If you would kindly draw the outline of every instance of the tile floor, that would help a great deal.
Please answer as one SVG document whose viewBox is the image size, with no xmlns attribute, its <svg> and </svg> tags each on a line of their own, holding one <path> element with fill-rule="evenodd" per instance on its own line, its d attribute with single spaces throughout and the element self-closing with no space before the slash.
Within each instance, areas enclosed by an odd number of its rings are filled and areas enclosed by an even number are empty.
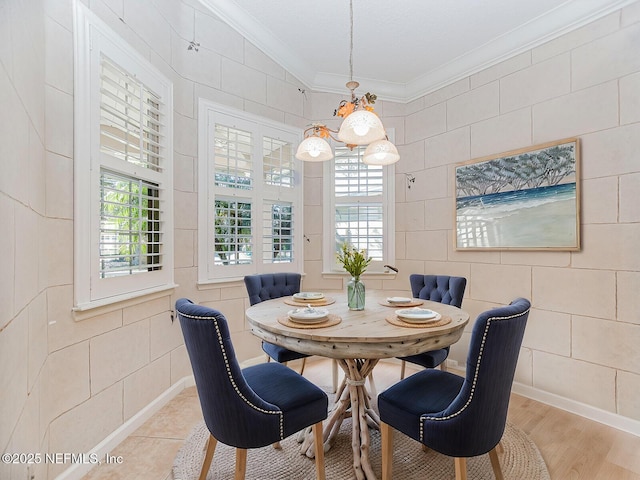
<svg viewBox="0 0 640 480">
<path fill-rule="evenodd" d="M 84 476 L 82 480 L 173 480 L 172 471 L 173 460 L 192 428 L 203 419 L 195 387 L 190 387 L 181 392 L 150 419 L 112 451 L 110 454 L 122 456 L 124 463 L 119 465 L 101 464 Z M 304 376 L 318 385 L 325 386 L 331 385 L 331 364 L 329 360 L 313 357 L 307 360 Z M 399 365 L 385 365 L 381 363 L 375 369 L 375 381 L 378 392 L 399 379 Z M 292 362 L 290 366 L 298 371 L 300 366 L 299 362 Z M 412 371 L 408 366 L 406 375 L 411 375 Z"/>
<path fill-rule="evenodd" d="M 191 387 L 184 390 L 168 403 L 157 413 L 112 451 L 111 454 L 122 456 L 123 464 L 102 464 L 90 471 L 82 480 L 173 480 L 172 471 L 173 460 L 192 428 L 202 420 L 202 415 L 195 387 Z"/>
<path fill-rule="evenodd" d="M 552 480 L 640 480 L 640 438 L 556 408 L 514 394 L 510 404 L 509 421 L 523 430 L 536 442 L 547 464 Z M 184 390 L 110 453 L 123 457 L 124 463 L 120 465 L 98 465 L 81 480 L 173 480 L 172 471 L 173 460 L 192 428 L 201 421 L 202 417 L 195 386 Z M 327 386 L 331 384 L 331 364 L 329 360 L 316 357 L 308 359 L 304 376 L 318 385 Z M 381 362 L 375 368 L 375 382 L 378 393 L 399 380 L 400 364 Z M 416 371 L 407 366 L 407 376 Z M 291 367 L 300 369 L 294 362 Z"/>
</svg>

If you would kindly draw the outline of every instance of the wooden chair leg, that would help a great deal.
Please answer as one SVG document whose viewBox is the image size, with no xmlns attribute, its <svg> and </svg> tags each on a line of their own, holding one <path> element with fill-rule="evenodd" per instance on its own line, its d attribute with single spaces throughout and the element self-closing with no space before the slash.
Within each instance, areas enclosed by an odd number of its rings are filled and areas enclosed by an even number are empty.
<svg viewBox="0 0 640 480">
<path fill-rule="evenodd" d="M 326 480 L 325 469 L 324 451 L 323 436 L 323 423 L 322 421 L 313 425 L 313 430 L 315 453 L 315 460 L 316 466 L 317 480 Z"/>
<path fill-rule="evenodd" d="M 205 457 L 204 459 L 199 478 L 199 480 L 206 480 L 206 477 L 211 464 L 217 443 L 217 441 L 211 434 L 207 441 Z"/>
<path fill-rule="evenodd" d="M 455 469 L 455 480 L 467 480 L 466 458 L 462 457 L 457 457 L 454 459 Z"/>
<path fill-rule="evenodd" d="M 391 426 L 383 422 L 380 422 L 381 441 L 382 459 L 382 480 L 392 480 L 393 462 L 393 430 Z"/>
<path fill-rule="evenodd" d="M 301 370 L 300 371 L 300 375 L 303 375 L 306 363 L 306 358 L 305 356 L 302 360 Z"/>
<path fill-rule="evenodd" d="M 235 476 L 235 480 L 245 480 L 246 471 L 247 449 L 236 448 L 236 455 Z"/>
<path fill-rule="evenodd" d="M 265 354 L 266 358 L 266 362 L 269 363 L 271 361 L 271 357 L 267 354 Z"/>
<path fill-rule="evenodd" d="M 332 393 L 336 393 L 338 388 L 338 364 L 336 360 L 332 358 L 332 385 L 333 389 Z"/>
<path fill-rule="evenodd" d="M 446 358 L 440 365 L 439 367 L 441 371 L 447 371 Z"/>
<path fill-rule="evenodd" d="M 495 448 L 498 454 L 500 454 L 504 453 L 504 445 L 503 447 L 501 440 Z"/>
<path fill-rule="evenodd" d="M 491 463 L 496 480 L 503 480 L 503 477 L 499 460 L 498 455 L 498 446 L 489 452 L 489 456 L 491 461 Z"/>
<path fill-rule="evenodd" d="M 377 391 L 374 379 L 373 372 L 374 371 L 372 371 L 367 378 L 368 378 L 369 381 L 370 391 L 371 398 L 375 400 L 377 397 Z"/>
<path fill-rule="evenodd" d="M 281 450 L 282 448 L 281 444 L 279 443 L 281 442 L 274 442 L 272 445 L 273 448 L 277 450 Z"/>
</svg>

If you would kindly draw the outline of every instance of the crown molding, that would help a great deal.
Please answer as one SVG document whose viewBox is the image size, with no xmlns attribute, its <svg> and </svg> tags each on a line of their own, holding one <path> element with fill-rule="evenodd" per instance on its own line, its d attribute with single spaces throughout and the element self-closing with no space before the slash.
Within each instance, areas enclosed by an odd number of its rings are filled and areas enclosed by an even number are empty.
<svg viewBox="0 0 640 480">
<path fill-rule="evenodd" d="M 405 92 L 404 102 L 409 102 L 441 88 L 541 45 L 601 18 L 637 1 L 637 0 L 576 0 L 570 3 L 566 3 L 491 41 L 408 83 Z"/>
<path fill-rule="evenodd" d="M 364 78 L 356 78 L 368 91 L 375 92 L 379 99 L 403 103 L 407 103 L 471 75 L 545 43 L 638 1 L 639 0 L 570 0 L 518 27 L 431 71 L 407 83 L 396 83 Z M 349 90 L 344 86 L 349 79 L 346 75 L 338 75 L 315 71 L 302 59 L 293 55 L 287 45 L 277 38 L 256 19 L 249 15 L 232 0 L 198 0 L 202 4 L 255 45 L 310 89 L 319 92 L 343 94 Z"/>
<path fill-rule="evenodd" d="M 354 79 L 361 84 L 356 93 L 361 95 L 365 92 L 375 93 L 379 99 L 403 103 L 406 103 L 406 84 L 388 82 L 355 76 Z M 321 72 L 315 75 L 312 89 L 317 92 L 332 93 L 339 94 L 344 96 L 350 93 L 345 84 L 349 81 L 349 77 L 342 75 L 329 74 Z"/>
<path fill-rule="evenodd" d="M 232 0 L 199 0 L 201 4 L 212 12 L 286 70 L 296 77 L 307 87 L 313 88 L 314 71 L 300 58 L 291 54 L 287 45 L 276 37 L 256 19 L 249 15 Z"/>
</svg>

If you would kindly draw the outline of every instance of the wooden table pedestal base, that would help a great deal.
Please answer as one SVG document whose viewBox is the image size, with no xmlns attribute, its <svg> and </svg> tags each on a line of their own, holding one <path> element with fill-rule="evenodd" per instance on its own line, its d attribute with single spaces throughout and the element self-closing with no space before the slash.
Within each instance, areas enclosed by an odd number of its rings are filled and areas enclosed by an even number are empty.
<svg viewBox="0 0 640 480">
<path fill-rule="evenodd" d="M 371 466 L 369 454 L 371 441 L 369 428 L 379 429 L 380 420 L 378 415 L 371 405 L 372 400 L 365 386 L 365 381 L 377 363 L 379 359 L 337 359 L 338 363 L 345 373 L 345 377 L 336 394 L 334 407 L 325 423 L 323 437 L 325 453 L 329 450 L 345 418 L 350 416 L 352 420 L 352 445 L 354 461 L 354 472 L 357 480 L 374 480 L 376 477 Z M 313 459 L 314 453 L 313 435 L 309 429 L 302 437 L 301 453 Z"/>
</svg>

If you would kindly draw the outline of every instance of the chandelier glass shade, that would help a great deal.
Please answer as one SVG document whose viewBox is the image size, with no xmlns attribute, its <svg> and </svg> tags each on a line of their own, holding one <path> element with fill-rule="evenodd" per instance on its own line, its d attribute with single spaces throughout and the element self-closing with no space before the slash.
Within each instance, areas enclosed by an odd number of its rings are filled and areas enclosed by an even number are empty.
<svg viewBox="0 0 640 480">
<path fill-rule="evenodd" d="M 299 145 L 295 156 L 300 160 L 314 162 L 329 160 L 334 157 L 331 148 L 331 147 L 327 141 L 319 136 L 313 135 L 304 139 Z"/>
<path fill-rule="evenodd" d="M 363 163 L 371 165 L 389 165 L 399 161 L 400 156 L 395 145 L 385 138 L 385 139 L 375 141 L 369 144 L 365 150 L 363 157 Z"/>
<path fill-rule="evenodd" d="M 338 138 L 342 143 L 357 145 L 366 145 L 374 141 L 384 139 L 386 135 L 383 124 L 375 113 L 367 110 L 356 110 L 345 118 L 341 125 L 338 134 Z"/>
</svg>

